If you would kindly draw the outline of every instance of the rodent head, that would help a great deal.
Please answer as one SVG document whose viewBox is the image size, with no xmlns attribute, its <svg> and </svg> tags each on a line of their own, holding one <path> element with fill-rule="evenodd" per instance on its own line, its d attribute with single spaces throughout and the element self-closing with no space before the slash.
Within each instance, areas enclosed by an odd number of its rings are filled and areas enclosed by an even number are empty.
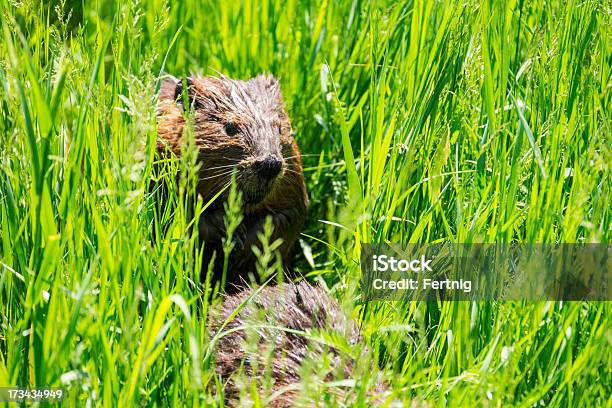
<svg viewBox="0 0 612 408">
<path fill-rule="evenodd" d="M 199 190 L 210 197 L 231 183 L 232 172 L 236 171 L 236 182 L 239 189 L 243 194 L 243 200 L 248 204 L 260 203 L 273 191 L 274 187 L 291 167 L 289 162 L 295 155 L 293 148 L 294 143 L 289 118 L 285 111 L 278 81 L 271 76 L 261 75 L 247 81 L 229 79 L 223 76 L 219 77 L 188 78 L 182 81 L 173 81 L 174 92 L 171 97 L 175 106 L 193 109 L 193 121 L 195 141 L 199 151 L 199 160 L 202 164 Z M 163 85 L 160 100 L 170 89 L 163 90 Z"/>
</svg>

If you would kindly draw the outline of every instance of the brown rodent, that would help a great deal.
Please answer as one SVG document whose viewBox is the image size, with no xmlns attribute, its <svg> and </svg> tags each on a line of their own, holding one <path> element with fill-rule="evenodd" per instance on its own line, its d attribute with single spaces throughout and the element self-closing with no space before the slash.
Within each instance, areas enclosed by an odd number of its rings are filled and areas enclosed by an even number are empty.
<svg viewBox="0 0 612 408">
<path fill-rule="evenodd" d="M 238 405 L 239 391 L 241 387 L 239 378 L 257 381 L 259 393 L 267 375 L 271 376 L 273 382 L 270 388 L 270 400 L 262 402 L 263 406 L 282 407 L 294 406 L 295 402 L 300 399 L 300 374 L 306 360 L 317 363 L 326 355 L 331 358 L 331 370 L 316 374 L 328 382 L 351 376 L 354 360 L 346 354 L 322 344 L 320 340 L 309 339 L 309 335 L 316 334 L 320 330 L 346 340 L 348 347 L 359 342 L 360 336 L 356 322 L 345 315 L 337 302 L 319 287 L 304 282 L 297 284 L 289 283 L 265 287 L 258 292 L 251 289 L 226 298 L 219 311 L 211 314 L 209 328 L 213 336 L 220 334 L 214 350 L 215 368 L 222 381 L 225 400 L 229 406 Z M 336 392 L 342 399 L 342 388 L 336 388 Z M 237 314 L 230 319 L 236 310 L 242 306 Z M 251 384 L 241 384 L 246 390 Z M 236 377 L 240 371 L 245 375 Z"/>
<path fill-rule="evenodd" d="M 183 131 L 186 125 L 184 109 L 188 103 L 193 109 L 193 132 L 201 166 L 197 191 L 206 204 L 225 187 L 225 190 L 199 218 L 199 235 L 204 244 L 202 271 L 206 271 L 210 261 L 216 251 L 212 281 L 220 281 L 223 269 L 222 241 L 226 236 L 224 223 L 225 211 L 223 206 L 229 192 L 226 188 L 231 181 L 232 171 L 236 171 L 236 184 L 243 197 L 243 221 L 232 238 L 236 244 L 230 257 L 225 290 L 232 292 L 245 283 L 250 272 L 255 272 L 255 257 L 251 248 L 259 243 L 258 235 L 267 217 L 271 217 L 274 229 L 272 239 L 282 238 L 283 242 L 279 249 L 285 268 L 289 269 L 293 246 L 304 223 L 308 201 L 301 162 L 300 152 L 293 136 L 290 121 L 285 109 L 278 81 L 271 76 L 261 75 L 247 81 L 231 79 L 226 77 L 194 77 L 186 79 L 187 89 L 183 89 L 183 81 L 168 79 L 161 84 L 157 117 L 158 123 L 158 151 L 163 154 L 169 151 L 180 156 Z M 188 101 L 183 101 L 183 95 L 188 95 Z"/>
</svg>

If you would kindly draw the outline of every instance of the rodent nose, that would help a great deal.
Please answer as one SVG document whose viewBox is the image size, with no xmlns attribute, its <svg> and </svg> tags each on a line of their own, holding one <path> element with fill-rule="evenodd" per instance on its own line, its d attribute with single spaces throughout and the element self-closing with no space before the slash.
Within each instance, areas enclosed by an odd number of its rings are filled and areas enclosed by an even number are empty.
<svg viewBox="0 0 612 408">
<path fill-rule="evenodd" d="M 280 173 L 282 166 L 281 160 L 274 156 L 270 155 L 263 159 L 255 161 L 255 170 L 261 177 L 271 178 L 275 177 Z"/>
</svg>

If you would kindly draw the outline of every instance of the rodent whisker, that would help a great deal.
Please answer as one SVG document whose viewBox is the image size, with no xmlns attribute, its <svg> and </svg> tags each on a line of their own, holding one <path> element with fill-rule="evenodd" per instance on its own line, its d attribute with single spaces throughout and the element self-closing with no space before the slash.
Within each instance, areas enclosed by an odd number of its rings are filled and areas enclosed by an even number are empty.
<svg viewBox="0 0 612 408">
<path fill-rule="evenodd" d="M 286 168 L 285 171 L 291 172 L 295 174 L 299 175 L 302 173 L 299 173 L 299 172 L 289 168 Z"/>
<path fill-rule="evenodd" d="M 220 180 L 213 185 L 211 190 L 214 191 L 218 192 L 223 190 L 227 188 L 231 183 L 231 181 L 229 182 L 222 180 Z"/>
<path fill-rule="evenodd" d="M 234 171 L 234 168 L 227 168 L 223 169 L 217 169 L 210 171 L 215 174 L 224 173 L 230 173 Z M 204 169 L 204 173 L 205 172 L 209 169 Z"/>
<path fill-rule="evenodd" d="M 234 171 L 232 170 L 233 171 L 228 171 L 210 176 L 201 178 L 199 179 L 200 181 L 212 179 L 217 178 L 219 178 L 230 174 Z"/>
<path fill-rule="evenodd" d="M 285 157 L 285 160 L 288 160 L 293 158 L 300 157 L 320 156 L 319 154 L 296 154 L 298 155 L 288 156 L 290 157 Z"/>
<path fill-rule="evenodd" d="M 212 170 L 224 168 L 230 167 L 234 167 L 237 165 L 235 164 L 230 164 L 228 165 L 219 166 L 211 167 L 205 167 L 202 169 L 206 171 L 208 170 Z"/>
<path fill-rule="evenodd" d="M 218 191 L 222 191 L 230 187 L 232 183 L 231 179 L 230 181 L 226 182 L 223 186 L 218 189 Z"/>
<path fill-rule="evenodd" d="M 224 159 L 232 161 L 239 162 L 243 160 L 241 159 L 231 158 L 224 156 L 222 156 Z"/>
<path fill-rule="evenodd" d="M 232 179 L 230 178 L 224 185 L 223 180 L 223 179 L 218 180 L 215 184 L 213 188 L 214 189 L 219 189 L 216 191 L 220 191 L 225 189 L 232 185 Z M 236 182 L 238 182 L 243 175 L 243 173 L 239 172 L 237 172 L 237 174 L 234 180 Z M 229 173 L 225 173 L 222 175 L 226 175 Z M 220 186 L 223 185 L 222 187 Z"/>
</svg>

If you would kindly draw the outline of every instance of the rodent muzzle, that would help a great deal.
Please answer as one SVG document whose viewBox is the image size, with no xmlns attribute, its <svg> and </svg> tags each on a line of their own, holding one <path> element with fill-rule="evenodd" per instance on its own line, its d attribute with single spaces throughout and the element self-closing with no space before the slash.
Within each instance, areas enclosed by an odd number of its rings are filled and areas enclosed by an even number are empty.
<svg viewBox="0 0 612 408">
<path fill-rule="evenodd" d="M 273 153 L 266 156 L 258 158 L 252 161 L 244 168 L 239 180 L 239 186 L 243 193 L 243 198 L 246 203 L 253 204 L 258 203 L 265 199 L 274 188 L 280 176 L 283 172 L 284 161 Z"/>
<path fill-rule="evenodd" d="M 270 155 L 262 159 L 255 161 L 254 165 L 254 170 L 256 174 L 260 177 L 271 180 L 275 178 L 281 172 L 282 168 L 282 161 L 278 158 L 272 155 Z"/>
</svg>

